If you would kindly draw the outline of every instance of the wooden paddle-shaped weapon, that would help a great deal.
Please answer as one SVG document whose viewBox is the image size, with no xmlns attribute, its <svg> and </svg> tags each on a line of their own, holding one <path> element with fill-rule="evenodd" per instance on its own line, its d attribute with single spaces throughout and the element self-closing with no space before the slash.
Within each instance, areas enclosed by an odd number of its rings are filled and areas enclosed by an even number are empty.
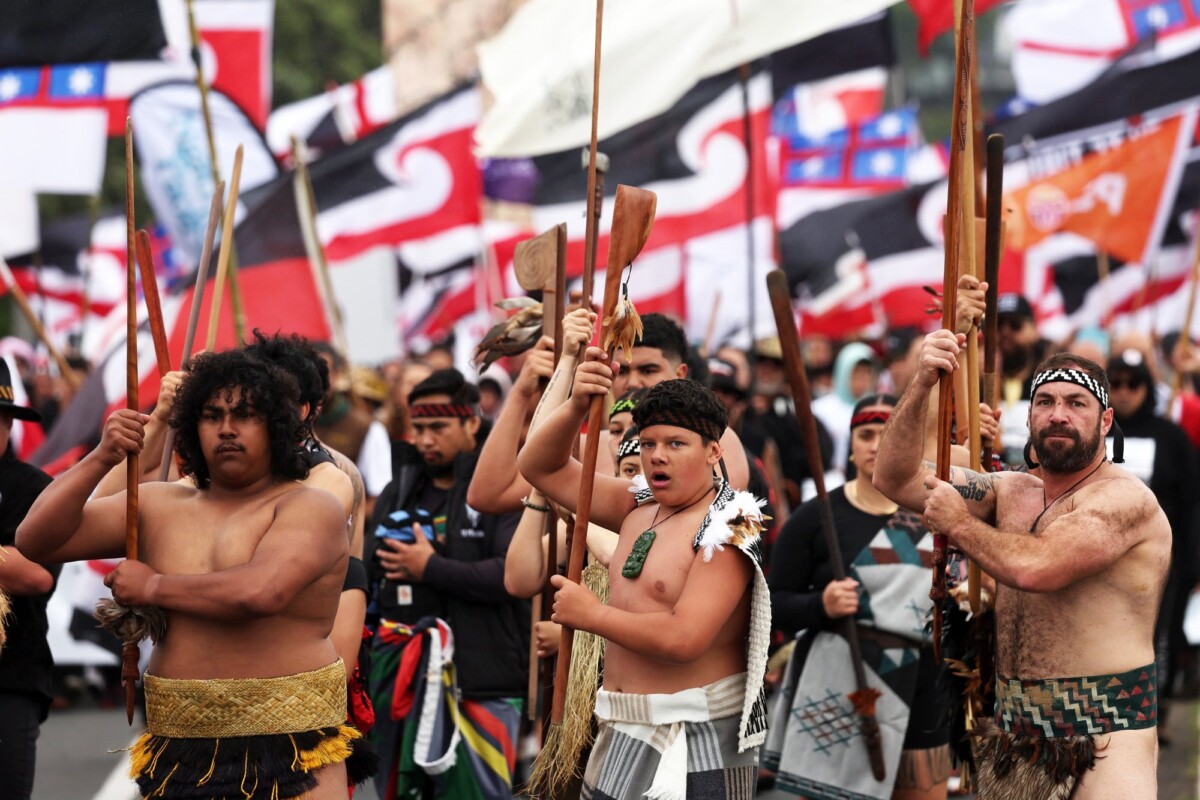
<svg viewBox="0 0 1200 800">
<path fill-rule="evenodd" d="M 214 189 L 206 231 L 196 275 L 192 300 L 180 365 L 185 365 L 190 358 L 201 309 L 214 242 L 217 223 L 220 217 L 222 198 L 225 186 L 224 181 L 218 181 Z M 176 433 L 174 428 L 169 428 L 166 434 L 159 477 L 160 482 L 168 480 L 173 453 Z"/>
<path fill-rule="evenodd" d="M 138 392 L 137 319 L 137 271 L 134 263 L 136 243 L 134 224 L 135 204 L 133 177 L 133 132 L 131 119 L 127 117 L 125 136 L 127 237 L 127 370 L 127 397 L 126 408 L 135 412 L 139 411 Z M 137 560 L 139 547 L 138 536 L 138 487 L 140 475 L 138 454 L 130 452 L 127 456 L 125 542 L 126 559 Z M 137 642 L 127 637 L 123 645 L 121 677 L 125 690 L 127 718 L 131 726 L 133 721 L 136 684 L 139 677 L 138 662 L 140 652 Z"/>
<path fill-rule="evenodd" d="M 136 254 L 148 315 L 149 325 L 155 350 L 157 367 L 160 378 L 171 370 L 168 344 L 162 314 L 160 299 L 158 291 L 150 239 L 147 231 L 143 229 L 136 232 Z"/>
<path fill-rule="evenodd" d="M 605 281 L 605 290 L 599 341 L 605 342 L 611 326 L 608 322 L 617 306 L 622 273 L 644 246 L 652 228 L 656 206 L 656 195 L 651 192 L 619 184 L 615 200 Z M 588 419 L 588 434 L 583 453 L 581 481 L 575 518 L 575 533 L 570 544 L 566 578 L 577 584 L 581 579 L 591 505 L 604 405 L 604 398 L 596 394 L 591 400 Z M 551 724 L 561 724 L 563 705 L 566 695 L 574 630 L 564 624 L 560 644 L 551 719 Z M 578 676 L 582 680 L 594 680 L 595 676 Z"/>
<path fill-rule="evenodd" d="M 513 257 L 514 273 L 521 287 L 527 291 L 539 291 L 543 293 L 542 332 L 555 338 L 554 363 L 556 368 L 562 349 L 562 332 L 563 298 L 558 288 L 560 275 L 565 285 L 565 270 L 560 269 L 560 256 L 565 256 L 566 224 L 559 225 L 517 245 Z M 545 517 L 547 579 L 542 592 L 533 598 L 531 613 L 533 623 L 549 620 L 552 612 L 554 590 L 548 578 L 556 572 L 557 558 L 557 517 L 549 512 Z M 539 671 L 544 671 L 541 682 L 544 692 L 552 692 L 552 675 L 548 672 L 553 659 L 538 659 L 536 637 L 530 637 L 528 704 L 527 715 L 531 721 L 537 719 Z M 552 701 L 552 697 L 545 695 L 545 701 Z M 565 258 L 561 258 L 561 266 L 565 266 Z M 549 702 L 543 702 L 544 707 L 549 708 Z"/>
<path fill-rule="evenodd" d="M 811 407 L 811 393 L 798 343 L 787 278 L 782 270 L 776 269 L 767 274 L 767 286 L 781 346 L 784 370 L 793 396 L 797 418 L 816 489 L 824 537 L 830 556 L 830 563 L 835 580 L 845 580 L 846 571 L 834 521 L 832 508 L 824 481 L 824 470 L 815 419 Z M 886 773 L 879 727 L 875 712 L 875 702 L 882 693 L 868 684 L 855 623 L 852 616 L 832 621 L 836 629 L 847 641 L 851 651 L 856 689 L 849 697 L 861 720 L 860 728 L 867 747 L 873 776 L 878 781 L 884 781 Z"/>
</svg>

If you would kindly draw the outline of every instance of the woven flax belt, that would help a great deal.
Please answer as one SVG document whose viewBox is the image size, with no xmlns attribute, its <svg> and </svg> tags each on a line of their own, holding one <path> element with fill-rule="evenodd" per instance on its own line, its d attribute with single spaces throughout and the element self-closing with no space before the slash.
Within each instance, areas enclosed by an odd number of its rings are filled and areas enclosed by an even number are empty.
<svg viewBox="0 0 1200 800">
<path fill-rule="evenodd" d="M 218 738 L 297 733 L 344 724 L 346 717 L 346 676 L 343 662 L 339 659 L 326 667 L 300 674 L 271 678 L 193 680 L 156 677 L 148 673 L 144 676 L 148 730 L 152 735 L 179 738 Z"/>
</svg>

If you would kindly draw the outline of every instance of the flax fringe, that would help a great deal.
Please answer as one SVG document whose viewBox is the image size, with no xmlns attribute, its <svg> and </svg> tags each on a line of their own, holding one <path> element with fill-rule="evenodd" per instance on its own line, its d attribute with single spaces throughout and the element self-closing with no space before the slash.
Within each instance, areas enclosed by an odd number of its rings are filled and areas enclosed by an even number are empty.
<svg viewBox="0 0 1200 800">
<path fill-rule="evenodd" d="M 568 686 L 561 725 L 551 724 L 541 751 L 534 764 L 526 789 L 527 794 L 533 799 L 554 797 L 581 773 L 580 754 L 593 742 L 593 717 L 605 639 L 586 631 L 575 631 Z M 609 579 L 607 567 L 592 561 L 582 572 L 581 583 L 595 594 L 606 605 L 609 599 Z"/>
</svg>

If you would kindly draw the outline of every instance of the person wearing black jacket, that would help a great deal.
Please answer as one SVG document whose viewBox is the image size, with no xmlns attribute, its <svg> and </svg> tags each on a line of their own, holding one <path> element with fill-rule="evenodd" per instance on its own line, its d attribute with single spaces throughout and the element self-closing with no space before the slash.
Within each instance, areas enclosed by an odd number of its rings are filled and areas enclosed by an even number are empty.
<svg viewBox="0 0 1200 800">
<path fill-rule="evenodd" d="M 1133 473 L 1149 486 L 1170 523 L 1172 534 L 1172 561 L 1155 631 L 1155 645 L 1160 703 L 1158 728 L 1160 741 L 1166 742 L 1169 737 L 1166 721 L 1169 705 L 1162 700 L 1172 697 L 1178 657 L 1188 647 L 1183 632 L 1183 620 L 1189 596 L 1200 575 L 1196 530 L 1196 489 L 1200 472 L 1196 453 L 1183 429 L 1156 413 L 1154 383 L 1151 372 L 1140 351 L 1129 349 L 1110 357 L 1107 367 L 1115 419 L 1125 437 L 1123 467 Z"/>
<path fill-rule="evenodd" d="M 403 695 L 405 687 L 397 685 L 397 674 L 403 672 L 398 652 L 437 627 L 435 618 L 446 622 L 453 637 L 453 664 L 465 725 L 484 716 L 491 718 L 479 727 L 490 736 L 502 728 L 509 741 L 492 741 L 497 753 L 514 754 L 522 698 L 527 682 L 530 615 L 528 602 L 510 597 L 504 587 L 504 559 L 520 515 L 516 513 L 497 515 L 479 513 L 466 504 L 467 491 L 487 429 L 477 410 L 478 392 L 456 369 L 437 370 L 413 389 L 408 399 L 416 443 L 398 447 L 393 478 L 381 494 L 367 529 L 366 554 L 379 626 L 372 644 L 371 696 L 378 713 L 372 739 L 384 763 L 376 779 L 380 796 L 394 797 L 413 790 L 421 797 L 463 780 L 481 786 L 506 780 L 510 795 L 513 763 L 508 762 L 508 775 L 481 774 L 485 760 L 460 752 L 455 766 L 433 778 L 412 764 L 427 754 L 401 752 L 413 745 L 409 729 L 420 722 L 421 703 L 412 703 L 410 711 L 396 719 L 396 693 Z"/>
<path fill-rule="evenodd" d="M 0 636 L 0 800 L 29 800 L 33 787 L 37 740 L 41 723 L 45 721 L 52 697 L 52 655 L 47 641 L 48 623 L 46 609 L 56 574 L 25 558 L 13 547 L 16 529 L 41 491 L 51 482 L 51 478 L 39 469 L 19 460 L 9 441 L 14 418 L 34 422 L 42 419 L 36 410 L 14 405 L 11 379 L 7 363 L 0 359 L 0 457 L 0 592 L 9 595 L 12 613 L 0 622 L 7 637 Z"/>
</svg>

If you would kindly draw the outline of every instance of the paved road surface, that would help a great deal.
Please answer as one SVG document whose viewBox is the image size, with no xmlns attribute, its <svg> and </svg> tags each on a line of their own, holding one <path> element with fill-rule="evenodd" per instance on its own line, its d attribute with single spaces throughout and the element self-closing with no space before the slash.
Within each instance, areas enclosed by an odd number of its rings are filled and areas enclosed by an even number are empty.
<svg viewBox="0 0 1200 800">
<path fill-rule="evenodd" d="M 43 728 L 38 750 L 38 769 L 33 800 L 136 800 L 134 784 L 123 776 L 129 762 L 127 754 L 106 752 L 127 747 L 137 734 L 126 725 L 122 710 L 87 709 L 83 710 L 54 711 Z M 1200 759 L 1200 703 L 1180 704 L 1169 725 L 1176 741 L 1161 751 L 1159 770 L 1159 800 L 1200 800 L 1198 789 L 1198 763 Z M 779 791 L 759 793 L 761 800 L 794 800 L 795 796 Z M 356 794 L 356 800 L 379 800 L 370 786 Z"/>
</svg>

